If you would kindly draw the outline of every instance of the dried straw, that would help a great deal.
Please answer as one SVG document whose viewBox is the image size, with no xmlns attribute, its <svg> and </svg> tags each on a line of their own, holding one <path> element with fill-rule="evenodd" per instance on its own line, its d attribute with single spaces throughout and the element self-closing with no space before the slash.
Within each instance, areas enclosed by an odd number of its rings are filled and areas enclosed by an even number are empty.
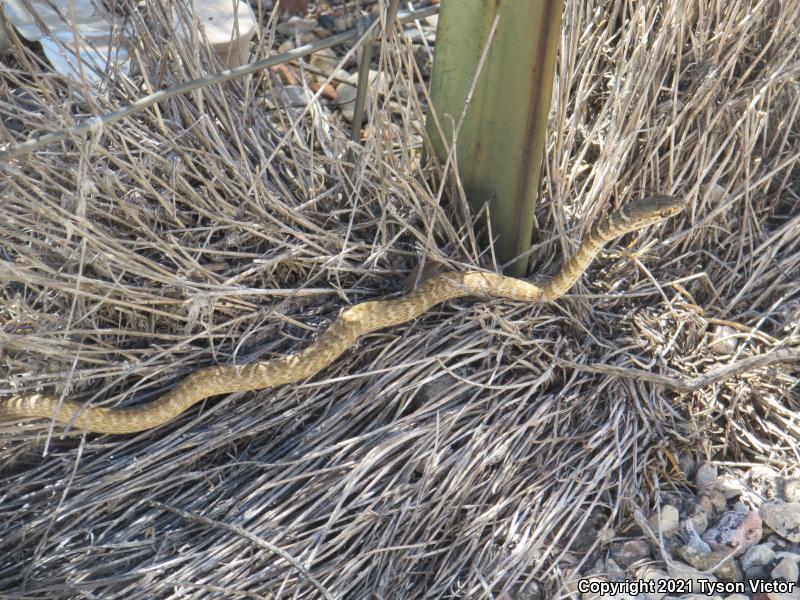
<svg viewBox="0 0 800 600">
<path fill-rule="evenodd" d="M 549 307 L 467 298 L 438 307 L 414 324 L 369 335 L 332 368 L 303 384 L 209 400 L 165 428 L 133 436 L 64 436 L 37 423 L 0 425 L 0 594 L 13 598 L 521 598 L 565 596 L 575 569 L 631 524 L 636 506 L 652 507 L 660 486 L 686 485 L 676 466 L 679 452 L 787 465 L 798 457 L 798 365 L 739 370 L 680 393 L 635 371 L 686 382 L 769 352 L 791 352 L 800 337 L 800 213 L 798 206 L 800 3 L 710 1 L 603 3 L 569 0 L 567 4 L 546 164 L 546 186 L 530 273 L 551 273 L 600 210 L 652 190 L 685 195 L 692 209 L 665 225 L 625 239 L 598 261 L 569 297 Z M 492 253 L 480 240 L 485 214 L 470 217 L 458 187 L 435 166 L 420 168 L 423 112 L 413 85 L 420 78 L 409 47 L 393 37 L 377 58 L 391 85 L 386 95 L 374 96 L 363 147 L 352 146 L 337 113 L 321 103 L 298 109 L 267 72 L 177 97 L 82 140 L 60 143 L 0 166 L 0 395 L 43 388 L 99 405 L 146 403 L 198 366 L 237 363 L 302 348 L 347 304 L 392 295 L 420 261 L 493 268 Z M 132 12 L 137 70 L 96 101 L 84 102 L 28 48 L 16 43 L 0 77 L 0 144 L 118 107 L 141 95 L 218 69 L 221 65 L 202 44 L 179 41 L 157 3 L 149 2 L 143 18 Z"/>
</svg>

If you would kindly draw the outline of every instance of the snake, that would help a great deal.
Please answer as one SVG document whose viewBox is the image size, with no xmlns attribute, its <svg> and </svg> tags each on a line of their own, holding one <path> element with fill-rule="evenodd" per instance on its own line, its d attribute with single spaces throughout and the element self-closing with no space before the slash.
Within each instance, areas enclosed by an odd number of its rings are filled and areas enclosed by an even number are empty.
<svg viewBox="0 0 800 600">
<path fill-rule="evenodd" d="M 553 277 L 537 283 L 488 271 L 451 271 L 440 273 L 423 281 L 413 290 L 399 298 L 363 302 L 341 310 L 336 320 L 311 344 L 299 352 L 241 365 L 220 365 L 198 369 L 188 375 L 173 388 L 151 402 L 127 407 L 86 406 L 81 403 L 45 393 L 25 393 L 0 400 L 0 421 L 18 421 L 22 418 L 45 418 L 81 431 L 112 434 L 130 434 L 159 427 L 175 419 L 194 405 L 212 396 L 257 390 L 306 380 L 331 365 L 365 334 L 412 321 L 442 302 L 460 297 L 473 296 L 489 299 L 499 298 L 532 303 L 551 302 L 559 298 L 577 282 L 607 243 L 626 233 L 635 231 L 678 214 L 685 208 L 685 201 L 670 195 L 657 194 L 632 201 L 608 213 L 603 214 L 592 224 L 576 252 Z"/>
</svg>

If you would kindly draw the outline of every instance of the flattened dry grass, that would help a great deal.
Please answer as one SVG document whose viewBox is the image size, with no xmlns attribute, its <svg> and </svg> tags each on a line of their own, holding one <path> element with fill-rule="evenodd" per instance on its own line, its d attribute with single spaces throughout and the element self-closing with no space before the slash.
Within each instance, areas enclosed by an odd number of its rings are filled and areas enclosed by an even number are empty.
<svg viewBox="0 0 800 600">
<path fill-rule="evenodd" d="M 752 356 L 795 347 L 800 337 L 800 212 L 798 208 L 800 4 L 791 2 L 567 3 L 546 164 L 546 186 L 530 273 L 551 274 L 600 211 L 652 190 L 685 195 L 691 207 L 677 219 L 614 243 L 566 298 L 546 307 L 474 298 L 448 302 L 412 324 L 369 335 L 331 368 L 303 384 L 211 399 L 159 430 L 131 436 L 63 436 L 36 423 L 0 425 L 0 593 L 23 598 L 516 598 L 565 595 L 574 567 L 630 523 L 631 508 L 649 508 L 659 487 L 686 485 L 675 466 L 678 452 L 791 467 L 798 460 L 798 367 L 792 364 L 741 373 L 684 395 L 629 374 L 638 369 L 674 378 L 694 378 Z M 423 110 L 409 87 L 416 74 L 410 48 L 392 42 L 381 49 L 380 66 L 393 77 L 389 97 L 374 98 L 364 147 L 353 147 L 334 111 L 293 107 L 268 73 L 176 98 L 78 142 L 55 145 L 0 167 L 0 396 L 43 388 L 100 406 L 134 405 L 153 399 L 199 366 L 244 362 L 302 348 L 347 305 L 401 292 L 411 269 L 422 261 L 497 268 L 480 239 L 484 214 L 471 217 L 456 185 L 435 166 L 420 168 Z M 204 49 L 180 43 L 154 11 L 137 26 L 136 73 L 90 107 L 74 100 L 29 49 L 16 45 L 0 78 L 1 143 L 125 104 L 151 86 L 184 81 L 218 66 Z M 711 343 L 731 333 L 736 343 L 721 353 Z M 349 148 L 356 152 L 353 168 L 344 161 Z"/>
</svg>

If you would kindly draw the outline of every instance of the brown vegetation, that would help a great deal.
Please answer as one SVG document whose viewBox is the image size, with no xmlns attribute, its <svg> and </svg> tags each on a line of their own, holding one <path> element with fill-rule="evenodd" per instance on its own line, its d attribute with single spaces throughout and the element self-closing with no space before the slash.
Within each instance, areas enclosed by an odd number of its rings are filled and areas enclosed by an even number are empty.
<svg viewBox="0 0 800 600">
<path fill-rule="evenodd" d="M 552 273 L 599 211 L 650 191 L 684 195 L 691 206 L 682 216 L 613 245 L 565 300 L 548 306 L 460 299 L 440 306 L 412 325 L 369 335 L 332 368 L 304 384 L 209 400 L 165 428 L 133 436 L 66 436 L 39 423 L 0 424 L 0 593 L 30 598 L 100 597 L 523 598 L 542 585 L 555 598 L 591 545 L 605 543 L 631 523 L 631 508 L 648 509 L 658 488 L 686 485 L 676 464 L 679 452 L 784 466 L 798 457 L 798 365 L 740 373 L 685 394 L 625 373 L 628 368 L 684 379 L 797 342 L 800 335 L 799 133 L 800 3 L 711 1 L 600 3 L 567 1 L 546 165 L 546 179 L 530 273 Z M 80 141 L 53 145 L 0 167 L 0 395 L 42 388 L 108 407 L 146 402 L 199 366 L 244 362 L 301 348 L 346 305 L 395 293 L 413 267 L 424 260 L 494 268 L 491 250 L 479 241 L 484 215 L 470 216 L 456 186 L 434 166 L 419 168 L 423 111 L 408 87 L 415 75 L 412 53 L 398 43 L 381 48 L 380 65 L 393 76 L 390 97 L 377 99 L 352 171 L 344 159 L 352 145 L 335 111 L 291 107 L 266 73 L 170 100 Z M 27 47 L 16 45 L 0 78 L 1 143 L 69 124 L 75 115 L 107 112 L 160 85 L 185 81 L 214 68 L 206 51 L 181 46 L 162 22 L 138 23 L 137 75 L 94 102 L 80 104 Z"/>
</svg>

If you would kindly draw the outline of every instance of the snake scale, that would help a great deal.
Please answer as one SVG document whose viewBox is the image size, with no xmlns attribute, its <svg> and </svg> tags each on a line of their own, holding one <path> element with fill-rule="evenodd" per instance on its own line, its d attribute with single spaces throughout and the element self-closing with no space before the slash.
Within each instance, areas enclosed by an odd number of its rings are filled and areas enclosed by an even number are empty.
<svg viewBox="0 0 800 600">
<path fill-rule="evenodd" d="M 190 374 L 175 387 L 152 402 L 139 406 L 120 408 L 90 407 L 49 394 L 31 393 L 13 396 L 0 402 L 0 420 L 15 420 L 26 417 L 43 417 L 74 428 L 93 432 L 123 434 L 151 429 L 171 421 L 195 404 L 209 397 L 221 394 L 254 390 L 300 381 L 314 375 L 329 366 L 364 334 L 411 321 L 443 301 L 470 295 L 530 302 L 550 302 L 562 296 L 581 276 L 607 242 L 628 232 L 634 231 L 677 214 L 684 208 L 684 202 L 672 196 L 656 195 L 631 202 L 596 221 L 574 255 L 553 278 L 538 284 L 489 272 L 474 271 L 442 273 L 423 282 L 417 289 L 398 299 L 365 302 L 343 310 L 331 326 L 312 344 L 298 353 L 239 366 L 217 366 L 200 369 Z"/>
</svg>

